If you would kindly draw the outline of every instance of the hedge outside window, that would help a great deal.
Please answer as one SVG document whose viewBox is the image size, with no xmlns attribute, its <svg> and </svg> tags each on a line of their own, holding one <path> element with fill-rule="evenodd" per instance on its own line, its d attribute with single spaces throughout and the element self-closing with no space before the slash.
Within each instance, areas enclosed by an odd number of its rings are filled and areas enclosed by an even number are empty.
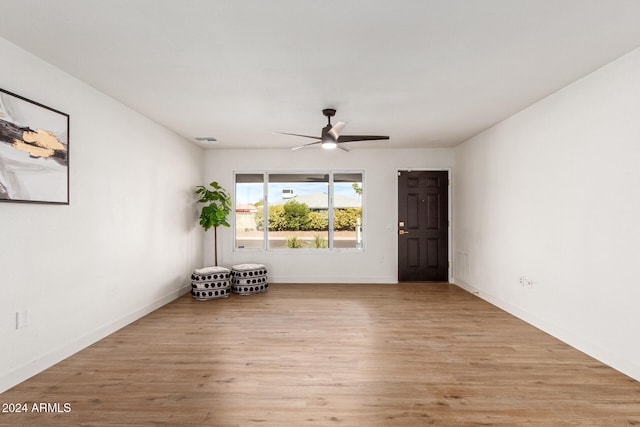
<svg viewBox="0 0 640 427">
<path fill-rule="evenodd" d="M 235 209 L 236 213 L 235 230 L 235 248 L 240 249 L 265 249 L 269 250 L 290 249 L 321 249 L 328 250 L 350 248 L 362 248 L 362 208 L 363 172 L 324 172 L 235 173 Z"/>
</svg>

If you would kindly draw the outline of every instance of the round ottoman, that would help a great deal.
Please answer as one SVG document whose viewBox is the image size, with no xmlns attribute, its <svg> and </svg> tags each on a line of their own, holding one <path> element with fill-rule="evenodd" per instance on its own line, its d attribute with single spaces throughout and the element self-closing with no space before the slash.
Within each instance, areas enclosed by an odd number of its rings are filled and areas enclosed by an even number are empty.
<svg viewBox="0 0 640 427">
<path fill-rule="evenodd" d="M 191 276 L 191 285 L 192 287 L 191 294 L 194 299 L 202 301 L 228 297 L 230 292 L 230 269 L 223 267 L 216 266 L 214 267 L 207 267 L 194 270 Z"/>
<path fill-rule="evenodd" d="M 231 275 L 231 292 L 242 295 L 247 295 L 265 292 L 268 290 L 267 275 L 267 268 L 261 264 L 241 264 L 232 266 Z"/>
</svg>

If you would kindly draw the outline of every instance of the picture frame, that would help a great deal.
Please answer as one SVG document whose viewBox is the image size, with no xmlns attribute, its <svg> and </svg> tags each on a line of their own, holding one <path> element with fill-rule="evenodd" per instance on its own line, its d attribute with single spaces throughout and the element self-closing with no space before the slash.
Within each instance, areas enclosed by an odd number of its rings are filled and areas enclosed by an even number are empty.
<svg viewBox="0 0 640 427">
<path fill-rule="evenodd" d="M 0 88 L 0 202 L 43 203 L 69 205 L 69 115 L 6 90 Z"/>
</svg>

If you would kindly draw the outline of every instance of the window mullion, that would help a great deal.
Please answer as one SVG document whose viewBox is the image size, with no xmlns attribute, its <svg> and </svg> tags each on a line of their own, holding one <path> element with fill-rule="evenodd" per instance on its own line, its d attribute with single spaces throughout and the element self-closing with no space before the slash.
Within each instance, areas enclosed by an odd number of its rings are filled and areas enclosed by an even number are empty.
<svg viewBox="0 0 640 427">
<path fill-rule="evenodd" d="M 268 214 L 269 210 L 269 204 L 268 181 L 268 172 L 264 172 L 263 177 L 263 192 L 264 196 L 263 205 L 263 219 L 264 217 L 263 226 L 263 250 L 268 250 L 268 242 L 269 234 L 268 236 L 269 224 L 269 218 Z"/>
<path fill-rule="evenodd" d="M 334 194 L 333 173 L 332 170 L 329 174 L 329 181 L 328 198 L 329 196 L 328 205 L 328 238 L 329 242 L 328 246 L 331 251 L 334 249 Z"/>
</svg>

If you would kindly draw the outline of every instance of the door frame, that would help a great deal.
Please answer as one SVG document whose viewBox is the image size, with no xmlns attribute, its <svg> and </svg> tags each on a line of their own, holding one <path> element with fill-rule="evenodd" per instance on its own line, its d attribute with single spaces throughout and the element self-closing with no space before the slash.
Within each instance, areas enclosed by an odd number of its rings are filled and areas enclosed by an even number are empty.
<svg viewBox="0 0 640 427">
<path fill-rule="evenodd" d="M 447 275 L 448 279 L 448 283 L 453 283 L 453 271 L 454 266 L 453 255 L 452 232 L 453 228 L 452 211 L 453 207 L 452 202 L 452 192 L 453 186 L 452 167 L 446 167 L 440 168 L 436 167 L 430 168 L 397 168 L 396 171 L 395 198 L 395 221 L 394 225 L 395 235 L 395 249 L 394 253 L 395 259 L 395 284 L 399 283 L 398 267 L 399 267 L 398 245 L 399 241 L 398 234 L 399 230 L 398 226 L 399 220 L 398 212 L 399 208 L 398 202 L 399 196 L 398 186 L 399 187 L 398 177 L 400 172 L 425 171 L 446 171 L 448 176 L 449 183 L 448 188 L 448 221 L 449 225 L 447 233 L 448 245 L 448 254 L 447 254 L 449 262 Z"/>
</svg>

